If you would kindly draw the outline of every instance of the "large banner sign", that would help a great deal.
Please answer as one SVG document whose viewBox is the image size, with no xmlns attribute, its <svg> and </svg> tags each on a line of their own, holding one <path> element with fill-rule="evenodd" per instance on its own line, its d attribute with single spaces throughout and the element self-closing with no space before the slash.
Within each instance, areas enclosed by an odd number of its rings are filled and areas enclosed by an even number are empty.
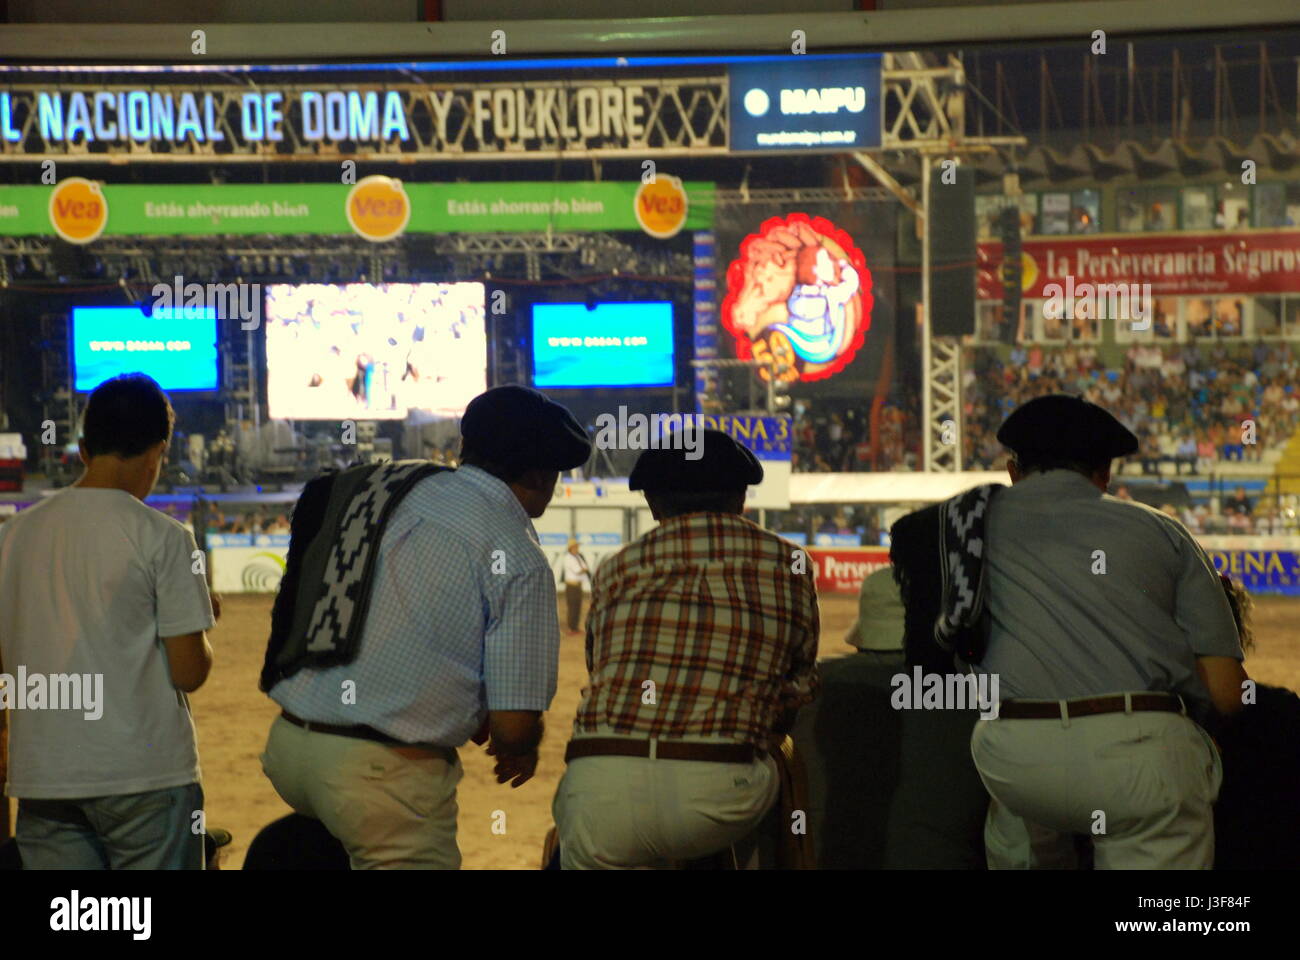
<svg viewBox="0 0 1300 960">
<path fill-rule="evenodd" d="M 316 162 L 344 157 L 446 160 L 481 155 L 504 159 L 575 156 L 708 155 L 739 151 L 837 151 L 872 148 L 881 143 L 881 56 L 807 53 L 798 55 L 595 58 L 559 62 L 543 60 L 331 65 L 181 66 L 132 67 L 95 73 L 109 82 L 86 82 L 78 68 L 15 66 L 9 75 L 24 81 L 0 86 L 0 161 L 46 156 L 85 162 L 116 154 L 135 162 L 161 158 L 192 161 L 290 159 Z"/>
<path fill-rule="evenodd" d="M 836 549 L 810 548 L 807 552 L 816 569 L 817 587 L 819 593 L 859 593 L 863 579 L 878 570 L 890 566 L 888 548 L 842 548 Z"/>
<path fill-rule="evenodd" d="M 1069 276 L 1077 283 L 1106 284 L 1150 284 L 1153 296 L 1240 294 L 1292 292 L 1300 288 L 1300 231 L 1294 230 L 1206 234 L 1162 234 L 1079 238 L 1069 237 L 1026 240 L 1023 245 L 1022 288 L 1026 299 L 1046 298 L 1045 285 L 1063 285 Z M 978 244 L 978 299 L 1002 300 L 1000 269 L 1003 256 L 1000 242 Z"/>
<path fill-rule="evenodd" d="M 1244 585 L 1250 594 L 1300 596 L 1300 550 L 1263 549 L 1259 550 L 1223 549 L 1207 547 L 1207 552 L 1218 572 L 1227 574 Z M 807 551 L 816 566 L 818 591 L 824 593 L 858 593 L 862 580 L 876 570 L 889 565 L 889 552 L 887 548 L 831 548 L 813 547 Z"/>
<path fill-rule="evenodd" d="M 306 183 L 226 185 L 163 184 L 96 184 L 76 197 L 65 193 L 90 182 L 68 177 L 56 186 L 22 185 L 0 187 L 0 236 L 48 235 L 56 231 L 72 242 L 85 242 L 100 236 L 195 236 L 260 234 L 347 235 L 385 211 L 386 198 L 363 193 L 371 184 L 318 184 Z M 575 231 L 641 231 L 636 199 L 642 184 L 637 182 L 547 182 L 403 183 L 397 187 L 402 202 L 401 233 L 455 233 Z M 680 185 L 690 200 L 682 220 L 687 229 L 707 229 L 713 222 L 713 183 L 689 182 Z M 75 236 L 67 232 L 82 221 L 92 223 Z M 382 232 L 369 237 L 378 240 L 390 235 Z"/>
<path fill-rule="evenodd" d="M 895 213 L 888 203 L 859 202 L 840 205 L 817 205 L 814 209 L 753 220 L 761 211 L 742 204 L 718 210 L 716 217 L 720 266 L 725 263 L 725 290 L 720 313 L 721 323 L 732 336 L 737 357 L 767 363 L 761 375 L 771 375 L 790 384 L 824 381 L 856 365 L 859 382 L 873 377 L 893 329 L 892 263 Z M 871 352 L 871 362 L 855 365 L 858 356 Z M 770 209 L 771 205 L 754 204 L 755 208 Z"/>
<path fill-rule="evenodd" d="M 878 147 L 881 142 L 881 57 L 877 54 L 838 61 L 807 60 L 801 56 L 774 63 L 737 64 L 729 67 L 731 151 L 856 150 Z"/>
<path fill-rule="evenodd" d="M 388 83 L 363 87 L 324 82 L 311 86 L 258 76 L 260 89 L 225 83 L 184 85 L 108 84 L 93 86 L 21 84 L 0 91 L 0 156 L 31 155 L 87 159 L 87 154 L 120 153 L 136 162 L 160 155 L 175 159 L 261 159 L 273 154 L 320 160 L 323 156 L 391 154 L 406 158 L 453 159 L 478 153 L 533 158 L 575 153 L 637 156 L 680 147 L 684 137 L 697 152 L 726 152 L 727 128 L 720 121 L 728 84 L 724 74 L 705 77 L 641 77 L 633 79 L 537 80 L 506 83 Z M 713 104 L 714 110 L 697 110 L 701 101 Z"/>
<path fill-rule="evenodd" d="M 1239 550 L 1207 548 L 1207 552 L 1218 571 L 1240 581 L 1250 593 L 1278 594 L 1300 596 L 1300 550 Z"/>
</svg>

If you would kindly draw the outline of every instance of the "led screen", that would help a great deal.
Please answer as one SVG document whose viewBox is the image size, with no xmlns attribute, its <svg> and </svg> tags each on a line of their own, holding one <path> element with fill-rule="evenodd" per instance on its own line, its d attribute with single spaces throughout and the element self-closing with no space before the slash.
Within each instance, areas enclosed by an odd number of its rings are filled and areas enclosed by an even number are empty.
<svg viewBox="0 0 1300 960">
<path fill-rule="evenodd" d="M 76 391 L 90 391 L 104 381 L 124 373 L 139 372 L 152 377 L 165 391 L 215 390 L 218 385 L 217 344 L 217 319 L 215 310 L 203 308 L 156 309 L 148 316 L 137 306 L 117 307 L 74 307 L 72 313 L 74 381 Z"/>
<path fill-rule="evenodd" d="M 584 303 L 534 304 L 533 309 L 533 348 L 534 384 L 542 388 L 648 386 L 671 386 L 674 381 L 674 351 L 672 305 L 668 302 L 600 303 L 590 310 Z"/>
<path fill-rule="evenodd" d="M 269 412 L 271 417 L 298 420 L 403 419 L 412 409 L 450 416 L 461 416 L 469 400 L 486 389 L 486 339 L 483 283 L 329 284 L 268 285 L 265 314 Z"/>
</svg>

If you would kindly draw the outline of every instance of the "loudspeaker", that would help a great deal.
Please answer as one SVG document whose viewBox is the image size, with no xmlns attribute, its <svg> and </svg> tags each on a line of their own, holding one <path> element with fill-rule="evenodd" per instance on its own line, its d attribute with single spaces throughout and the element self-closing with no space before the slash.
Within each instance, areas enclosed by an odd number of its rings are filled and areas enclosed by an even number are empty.
<svg viewBox="0 0 1300 960">
<path fill-rule="evenodd" d="M 936 336 L 971 335 L 975 331 L 976 293 L 976 234 L 974 172 L 970 166 L 941 166 L 931 174 L 927 208 L 929 223 L 931 314 L 932 334 Z"/>
<path fill-rule="evenodd" d="M 1022 246 L 1019 207 L 1012 206 L 1002 209 L 999 221 L 999 227 L 1003 253 L 1001 271 L 1003 294 L 1002 320 L 999 340 L 1011 345 L 1016 342 L 1020 319 L 1022 292 Z"/>
</svg>

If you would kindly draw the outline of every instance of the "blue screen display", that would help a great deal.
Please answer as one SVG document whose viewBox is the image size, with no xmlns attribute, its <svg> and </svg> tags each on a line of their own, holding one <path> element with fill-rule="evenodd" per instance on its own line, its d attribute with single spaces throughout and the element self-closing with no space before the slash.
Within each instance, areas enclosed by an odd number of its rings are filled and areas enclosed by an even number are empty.
<svg viewBox="0 0 1300 960">
<path fill-rule="evenodd" d="M 589 311 L 584 303 L 540 304 L 533 305 L 533 354 L 535 387 L 575 387 L 670 386 L 674 383 L 674 350 L 672 304 L 668 302 L 601 303 Z"/>
<path fill-rule="evenodd" d="M 137 307 L 73 307 L 73 357 L 76 391 L 90 391 L 104 381 L 124 373 L 140 372 L 152 377 L 165 390 L 215 390 L 218 386 L 217 346 L 217 318 L 215 310 L 208 308 L 157 308 L 148 317 Z"/>
</svg>

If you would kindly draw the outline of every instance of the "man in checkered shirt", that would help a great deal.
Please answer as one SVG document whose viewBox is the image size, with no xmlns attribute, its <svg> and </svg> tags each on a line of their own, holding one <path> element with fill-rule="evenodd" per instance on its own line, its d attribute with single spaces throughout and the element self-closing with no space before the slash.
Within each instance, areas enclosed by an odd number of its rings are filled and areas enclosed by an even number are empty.
<svg viewBox="0 0 1300 960">
<path fill-rule="evenodd" d="M 790 729 L 797 708 L 816 694 L 819 617 L 814 578 L 800 549 L 742 517 L 747 486 L 761 482 L 763 471 L 754 455 L 723 432 L 705 430 L 701 448 L 680 450 L 670 434 L 657 449 L 644 451 L 632 473 L 629 488 L 643 491 L 658 526 L 601 565 L 594 576 L 586 642 L 589 684 L 583 693 L 566 757 L 569 765 L 553 801 L 563 869 L 659 868 L 717 853 L 754 831 L 775 802 L 780 788 L 776 764 L 769 753 Z"/>
</svg>

